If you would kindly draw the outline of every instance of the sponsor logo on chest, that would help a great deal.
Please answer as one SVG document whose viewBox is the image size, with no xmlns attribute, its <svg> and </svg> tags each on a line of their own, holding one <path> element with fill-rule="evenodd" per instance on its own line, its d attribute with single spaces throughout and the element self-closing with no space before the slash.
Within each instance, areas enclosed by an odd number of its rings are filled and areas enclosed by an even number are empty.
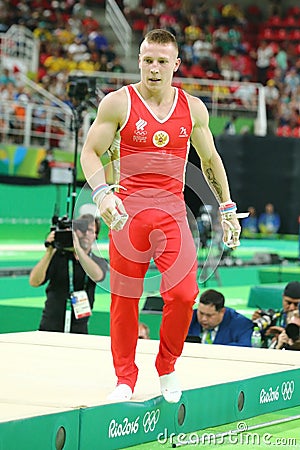
<svg viewBox="0 0 300 450">
<path fill-rule="evenodd" d="M 147 132 L 145 129 L 148 123 L 144 119 L 140 118 L 139 119 L 135 124 L 135 128 L 133 136 L 133 141 L 136 142 L 146 142 L 147 140 Z"/>
<path fill-rule="evenodd" d="M 140 143 L 146 143 L 149 133 L 146 128 L 149 123 L 145 120 L 141 118 L 135 123 L 135 128 L 133 134 L 133 142 Z M 156 147 L 160 148 L 164 147 L 169 143 L 170 139 L 168 132 L 164 130 L 158 130 L 153 134 L 152 138 L 152 142 Z M 175 136 L 177 134 L 178 138 L 189 138 L 186 127 L 181 126 L 177 133 L 175 132 L 174 133 Z"/>
</svg>

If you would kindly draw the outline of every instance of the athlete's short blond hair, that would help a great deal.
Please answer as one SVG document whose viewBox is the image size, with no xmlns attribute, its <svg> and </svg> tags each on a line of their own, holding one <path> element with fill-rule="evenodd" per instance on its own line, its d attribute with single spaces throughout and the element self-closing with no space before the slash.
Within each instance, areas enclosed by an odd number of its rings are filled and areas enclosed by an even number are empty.
<svg viewBox="0 0 300 450">
<path fill-rule="evenodd" d="M 178 44 L 174 35 L 168 31 L 163 29 L 156 29 L 149 31 L 145 36 L 144 41 L 146 41 L 149 43 L 163 44 L 161 45 L 172 43 L 177 50 L 178 52 Z"/>
</svg>

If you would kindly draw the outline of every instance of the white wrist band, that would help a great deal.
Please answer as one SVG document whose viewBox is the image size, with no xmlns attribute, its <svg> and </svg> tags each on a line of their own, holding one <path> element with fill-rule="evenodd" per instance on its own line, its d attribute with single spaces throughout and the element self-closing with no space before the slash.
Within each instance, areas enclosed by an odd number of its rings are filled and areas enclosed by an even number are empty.
<svg viewBox="0 0 300 450">
<path fill-rule="evenodd" d="M 120 188 L 124 190 L 127 190 L 123 186 L 115 184 L 111 185 L 103 184 L 94 189 L 92 193 L 92 198 L 95 203 L 99 206 L 100 206 L 105 196 L 110 194 L 111 192 L 112 194 L 112 190 L 116 188 Z"/>
</svg>

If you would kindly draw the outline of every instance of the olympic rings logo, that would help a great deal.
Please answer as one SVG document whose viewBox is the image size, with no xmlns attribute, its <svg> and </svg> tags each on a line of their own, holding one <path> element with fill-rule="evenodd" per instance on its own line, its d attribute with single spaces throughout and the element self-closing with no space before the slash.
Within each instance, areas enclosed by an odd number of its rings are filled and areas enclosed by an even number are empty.
<svg viewBox="0 0 300 450">
<path fill-rule="evenodd" d="M 150 411 L 146 412 L 146 413 L 143 418 L 143 424 L 144 432 L 147 433 L 150 431 L 153 432 L 158 421 L 160 416 L 160 411 L 158 408 L 155 412 L 154 410 Z"/>
<path fill-rule="evenodd" d="M 281 386 L 281 392 L 284 400 L 291 400 L 294 390 L 295 387 L 293 379 L 292 381 L 283 382 Z"/>
</svg>

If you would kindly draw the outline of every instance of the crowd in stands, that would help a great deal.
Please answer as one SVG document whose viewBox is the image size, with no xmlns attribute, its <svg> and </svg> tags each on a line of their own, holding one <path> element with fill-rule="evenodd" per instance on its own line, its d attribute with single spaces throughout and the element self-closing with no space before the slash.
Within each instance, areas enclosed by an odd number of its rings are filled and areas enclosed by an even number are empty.
<svg viewBox="0 0 300 450">
<path fill-rule="evenodd" d="M 178 75 L 182 77 L 202 78 L 214 80 L 225 80 L 231 82 L 229 89 L 233 99 L 231 107 L 234 109 L 235 102 L 248 109 L 255 108 L 256 89 L 252 82 L 262 83 L 264 87 L 269 125 L 268 132 L 283 136 L 300 137 L 300 31 L 300 7 L 283 7 L 280 1 L 267 1 L 268 9 L 262 10 L 258 3 L 245 7 L 236 2 L 222 4 L 208 1 L 184 0 L 119 0 L 119 5 L 135 33 L 140 39 L 150 30 L 157 27 L 168 29 L 175 34 L 180 46 L 180 54 L 182 61 Z M 12 24 L 25 25 L 40 41 L 39 67 L 36 81 L 49 91 L 64 101 L 68 101 L 65 87 L 71 70 L 126 72 L 126 61 L 116 54 L 114 43 L 109 41 L 103 30 L 103 26 L 90 9 L 96 5 L 102 8 L 105 4 L 101 0 L 88 3 L 88 0 L 68 0 L 62 1 L 52 0 L 0 0 L 0 32 L 6 32 Z M 5 72 L 0 79 L 0 99 L 3 95 L 3 86 L 8 86 L 10 74 Z M 236 81 L 246 82 L 240 88 Z"/>
<path fill-rule="evenodd" d="M 259 232 L 262 237 L 273 237 L 279 232 L 281 223 L 281 219 L 279 214 L 272 203 L 268 203 L 265 205 L 265 209 L 262 213 L 258 215 L 255 207 L 250 205 L 248 209 L 249 215 L 247 218 L 242 219 L 242 233 L 243 237 L 255 237 Z"/>
<path fill-rule="evenodd" d="M 126 71 L 114 49 L 113 43 L 109 42 L 102 30 L 100 22 L 96 19 L 87 5 L 85 0 L 60 2 L 48 0 L 36 0 L 32 1 L 22 0 L 0 0 L 0 32 L 4 33 L 14 24 L 27 27 L 40 42 L 39 64 L 38 71 L 34 80 L 48 92 L 68 104 L 73 103 L 66 87 L 68 83 L 69 75 L 72 70 L 79 70 L 83 72 L 103 71 L 124 72 Z M 41 105 L 34 111 L 34 120 L 32 131 L 36 136 L 36 141 L 39 142 L 39 134 L 43 135 L 47 126 L 47 113 L 34 91 L 24 86 L 18 75 L 19 71 L 18 66 L 8 68 L 4 66 L 0 72 L 0 99 L 9 103 L 9 110 L 3 111 L 0 105 L 0 136 L 3 140 L 21 143 L 24 128 L 26 107 L 29 101 Z M 57 123 L 52 121 L 51 130 L 47 131 L 52 135 L 46 147 L 60 147 L 60 142 L 64 133 L 63 127 L 58 119 Z M 48 106 L 52 103 L 44 100 L 44 104 Z"/>
<path fill-rule="evenodd" d="M 14 24 L 23 25 L 30 30 L 40 43 L 39 66 L 35 81 L 52 94 L 64 101 L 68 101 L 66 87 L 70 71 L 77 70 L 84 72 L 102 71 L 125 72 L 125 69 L 115 51 L 113 43 L 109 42 L 102 29 L 100 22 L 94 17 L 85 0 L 63 2 L 47 0 L 36 0 L 32 1 L 22 0 L 0 0 L 0 31 L 5 32 Z M 9 79 L 7 73 L 3 73 L 0 83 L 1 89 L 15 80 Z"/>
<path fill-rule="evenodd" d="M 181 57 L 180 76 L 227 80 L 233 82 L 230 91 L 245 108 L 251 109 L 255 100 L 253 82 L 263 83 L 267 108 L 268 131 L 279 136 L 287 136 L 300 137 L 300 107 L 299 103 L 300 89 L 300 6 L 284 6 L 282 1 L 266 1 L 263 10 L 258 2 L 243 7 L 239 2 L 218 3 L 206 1 L 178 0 L 126 0 L 125 13 L 133 28 L 142 36 L 151 29 L 157 27 L 167 28 L 174 33 L 181 45 Z M 233 81 L 243 81 L 247 83 L 238 90 Z"/>
</svg>

